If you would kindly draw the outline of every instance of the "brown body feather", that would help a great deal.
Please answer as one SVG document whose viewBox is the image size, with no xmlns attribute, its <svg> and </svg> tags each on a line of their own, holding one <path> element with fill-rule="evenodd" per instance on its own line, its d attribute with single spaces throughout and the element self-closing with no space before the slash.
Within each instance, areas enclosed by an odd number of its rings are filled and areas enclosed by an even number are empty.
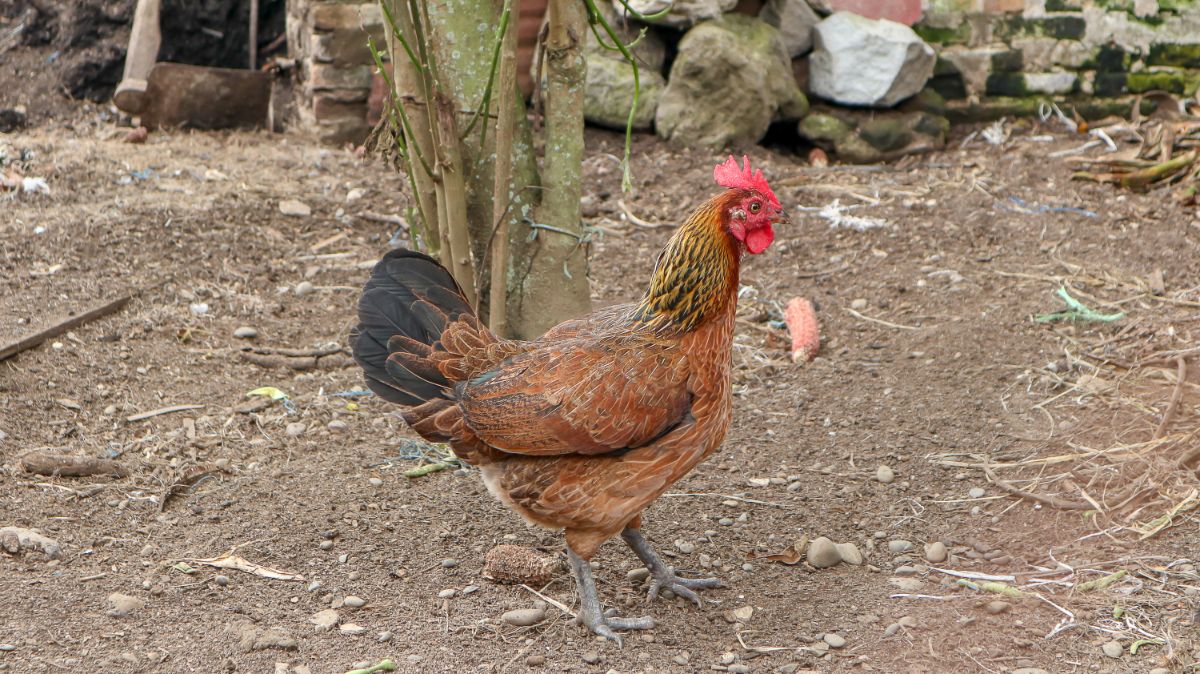
<svg viewBox="0 0 1200 674">
<path fill-rule="evenodd" d="M 649 291 L 640 303 L 613 307 L 559 325 L 536 341 L 500 340 L 489 332 L 472 313 L 458 312 L 431 344 L 403 334 L 388 338 L 386 371 L 394 380 L 381 383 L 361 356 L 373 388 L 383 395 L 427 385 L 440 388 L 438 395 L 412 394 L 425 402 L 406 407 L 402 416 L 424 438 L 449 443 L 459 457 L 480 468 L 490 491 L 528 520 L 545 527 L 565 529 L 569 546 L 585 560 L 626 525 L 636 526 L 643 509 L 720 445 L 729 426 L 731 403 L 731 347 L 741 251 L 722 221 L 728 205 L 745 194 L 731 189 L 700 206 L 673 237 L 659 258 Z M 431 305 L 418 289 L 411 292 L 414 306 L 424 311 Z"/>
</svg>

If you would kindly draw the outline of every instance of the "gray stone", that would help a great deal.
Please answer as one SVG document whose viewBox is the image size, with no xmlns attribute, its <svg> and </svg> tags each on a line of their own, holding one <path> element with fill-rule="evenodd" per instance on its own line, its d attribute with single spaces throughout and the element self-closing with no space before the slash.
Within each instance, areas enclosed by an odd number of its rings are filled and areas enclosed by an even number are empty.
<svg viewBox="0 0 1200 674">
<path fill-rule="evenodd" d="M 120 593 L 112 593 L 106 598 L 111 608 L 105 613 L 111 617 L 127 617 L 132 613 L 143 608 L 145 604 L 142 600 L 132 596 Z"/>
<path fill-rule="evenodd" d="M 933 563 L 940 563 L 945 561 L 948 556 L 948 551 L 945 545 L 941 541 L 936 541 L 925 545 L 924 550 L 924 555 L 926 560 Z"/>
<path fill-rule="evenodd" d="M 737 5 L 737 0 L 625 0 L 630 8 L 643 16 L 646 23 L 669 26 L 677 28 L 686 28 L 702 21 L 720 18 L 724 13 L 732 10 Z M 620 16 L 629 14 L 620 0 L 612 0 L 612 6 Z M 656 18 L 650 16 L 671 8 L 664 16 Z"/>
<path fill-rule="evenodd" d="M 879 482 L 886 484 L 893 482 L 895 478 L 895 474 L 893 469 L 886 465 L 879 465 L 875 474 L 875 479 Z M 865 299 L 863 303 L 865 306 Z"/>
<path fill-rule="evenodd" d="M 1006 612 L 1011 609 L 1011 604 L 1001 601 L 989 601 L 984 607 L 986 612 L 993 615 L 997 615 Z"/>
<path fill-rule="evenodd" d="M 807 110 L 807 101 L 795 82 L 789 59 L 777 30 L 759 19 L 731 13 L 719 21 L 705 22 L 690 30 L 679 43 L 679 51 L 658 106 L 655 120 L 657 132 L 661 137 L 694 147 L 718 148 L 735 143 L 754 143 L 762 139 L 773 119 L 799 119 Z"/>
<path fill-rule="evenodd" d="M 315 631 L 319 633 L 331 630 L 339 621 L 339 615 L 335 609 L 325 609 L 312 615 L 309 620 L 314 626 Z"/>
<path fill-rule="evenodd" d="M 841 559 L 846 563 L 857 566 L 863 564 L 863 557 L 857 546 L 852 543 L 840 543 L 835 545 Z"/>
<path fill-rule="evenodd" d="M 351 608 L 360 608 L 366 605 L 366 600 L 356 596 L 346 596 L 342 604 Z"/>
<path fill-rule="evenodd" d="M 976 499 L 981 498 L 985 496 L 986 492 L 983 488 L 979 487 L 973 487 L 968 490 L 968 494 L 969 498 Z"/>
<path fill-rule="evenodd" d="M 914 577 L 892 577 L 888 579 L 889 584 L 904 592 L 915 592 L 921 589 L 923 585 L 923 581 Z"/>
<path fill-rule="evenodd" d="M 810 542 L 807 550 L 806 557 L 809 564 L 816 568 L 827 568 L 835 565 L 842 561 L 842 557 L 836 545 L 829 539 L 825 537 L 818 537 Z"/>
<path fill-rule="evenodd" d="M 588 58 L 584 108 L 585 119 L 592 124 L 615 129 L 625 129 L 635 89 L 632 66 L 626 62 L 604 57 L 596 57 L 589 53 Z M 666 83 L 662 75 L 655 71 L 640 68 L 639 76 L 640 90 L 637 109 L 633 121 L 633 129 L 648 130 L 652 126 Z"/>
<path fill-rule="evenodd" d="M 288 436 L 298 436 L 303 434 L 306 429 L 306 425 L 302 422 L 292 422 L 286 425 L 285 431 Z"/>
<path fill-rule="evenodd" d="M 1009 50 L 991 47 L 985 48 L 969 48 L 954 46 L 941 50 L 940 57 L 945 61 L 953 65 L 960 75 L 964 84 L 967 94 L 973 96 L 981 96 L 985 94 L 987 89 L 987 80 L 992 71 L 993 58 Z"/>
<path fill-rule="evenodd" d="M 767 0 L 758 17 L 780 30 L 786 50 L 793 58 L 804 54 L 811 50 L 813 42 L 812 32 L 814 27 L 821 19 L 805 0 Z"/>
<path fill-rule="evenodd" d="M 233 334 L 235 338 L 246 339 L 253 339 L 259 334 L 255 328 L 247 326 L 242 326 L 237 328 L 236 328 Z"/>
<path fill-rule="evenodd" d="M 302 217 L 307 217 L 311 215 L 312 211 L 310 206 L 303 202 L 296 200 L 284 200 L 279 203 L 279 209 L 282 214 L 291 216 Z"/>
<path fill-rule="evenodd" d="M 893 554 L 898 554 L 910 551 L 914 548 L 913 544 L 909 541 L 901 539 L 897 539 L 888 542 L 888 550 Z"/>
<path fill-rule="evenodd" d="M 876 107 L 890 107 L 918 93 L 932 75 L 936 57 L 934 50 L 920 39 L 911 28 L 889 20 L 872 20 L 847 12 L 838 12 L 818 24 L 814 30 L 814 51 L 810 58 L 810 88 L 813 94 L 840 104 Z"/>
<path fill-rule="evenodd" d="M 546 610 L 539 608 L 530 608 L 528 609 L 518 609 L 505 612 L 501 617 L 504 622 L 510 625 L 522 627 L 530 626 L 538 624 L 545 620 L 546 616 Z"/>
<path fill-rule="evenodd" d="M 833 633 L 825 633 L 822 638 L 825 643 L 830 647 L 835 649 L 844 647 L 846 644 L 846 639 L 840 635 Z"/>
<path fill-rule="evenodd" d="M 339 626 L 339 632 L 351 636 L 361 635 L 367 631 L 366 627 L 353 623 L 347 623 Z"/>
<path fill-rule="evenodd" d="M 1102 646 L 1102 650 L 1105 655 L 1111 658 L 1119 658 L 1124 654 L 1124 649 L 1120 642 L 1116 640 L 1112 640 L 1104 643 Z"/>
<path fill-rule="evenodd" d="M 1043 73 L 1025 73 L 1024 78 L 1026 89 L 1031 92 L 1050 94 L 1067 94 L 1073 91 L 1078 81 L 1077 75 L 1069 72 L 1045 72 Z"/>
</svg>

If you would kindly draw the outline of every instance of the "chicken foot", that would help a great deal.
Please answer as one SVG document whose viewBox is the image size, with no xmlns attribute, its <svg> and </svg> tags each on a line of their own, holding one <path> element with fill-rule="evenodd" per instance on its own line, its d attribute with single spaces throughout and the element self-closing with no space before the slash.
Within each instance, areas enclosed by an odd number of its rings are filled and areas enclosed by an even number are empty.
<svg viewBox="0 0 1200 674">
<path fill-rule="evenodd" d="M 650 588 L 647 596 L 649 600 L 654 600 L 662 590 L 670 590 L 676 594 L 692 601 L 699 607 L 703 607 L 703 601 L 694 590 L 722 587 L 722 582 L 716 578 L 690 579 L 677 577 L 673 568 L 665 564 L 636 527 L 626 527 L 621 534 L 622 538 L 644 564 L 651 574 Z"/>
<path fill-rule="evenodd" d="M 570 564 L 576 578 L 580 601 L 578 620 L 596 634 L 616 642 L 618 646 L 622 646 L 622 639 L 612 630 L 628 630 L 651 629 L 656 625 L 651 617 L 633 618 L 623 618 L 602 613 L 602 609 L 589 563 L 581 558 L 568 547 L 567 553 Z"/>
</svg>

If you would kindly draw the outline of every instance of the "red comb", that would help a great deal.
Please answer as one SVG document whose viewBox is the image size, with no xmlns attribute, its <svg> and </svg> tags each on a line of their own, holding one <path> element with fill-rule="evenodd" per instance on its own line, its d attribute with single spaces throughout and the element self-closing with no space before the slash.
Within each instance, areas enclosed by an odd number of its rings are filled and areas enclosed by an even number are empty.
<svg viewBox="0 0 1200 674">
<path fill-rule="evenodd" d="M 733 189 L 743 189 L 757 191 L 768 199 L 772 207 L 778 210 L 782 207 L 763 176 L 761 170 L 751 170 L 750 163 L 747 156 L 743 155 L 743 166 L 739 167 L 735 158 L 731 154 L 727 161 L 716 166 L 713 173 L 715 182 L 719 185 Z"/>
</svg>

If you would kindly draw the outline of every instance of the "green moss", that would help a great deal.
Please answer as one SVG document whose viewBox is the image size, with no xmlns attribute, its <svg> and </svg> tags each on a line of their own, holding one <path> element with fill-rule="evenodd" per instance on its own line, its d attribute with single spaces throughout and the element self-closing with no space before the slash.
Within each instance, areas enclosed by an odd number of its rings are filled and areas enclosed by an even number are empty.
<svg viewBox="0 0 1200 674">
<path fill-rule="evenodd" d="M 916 95 L 901 105 L 900 109 L 907 112 L 916 112 L 931 113 L 935 115 L 940 115 L 944 114 L 946 107 L 946 100 L 936 89 L 928 85 Z"/>
<path fill-rule="evenodd" d="M 1045 11 L 1050 12 L 1077 11 L 1081 9 L 1082 3 L 1078 0 L 1046 0 L 1045 5 Z"/>
<path fill-rule="evenodd" d="M 1200 68 L 1200 44 L 1152 44 L 1146 60 L 1147 64 L 1191 68 Z"/>
<path fill-rule="evenodd" d="M 952 103 L 947 110 L 947 117 L 954 123 L 993 121 L 1002 117 L 1014 117 L 1031 116 L 1038 113 L 1039 104 L 1045 97 L 1014 98 L 994 97 L 974 104 Z M 1118 99 L 1084 96 L 1056 100 L 1062 109 L 1074 108 L 1084 119 L 1099 119 L 1112 115 L 1127 117 L 1131 113 L 1132 99 Z M 1142 103 L 1142 114 L 1151 114 L 1156 108 L 1156 103 L 1145 99 Z"/>
<path fill-rule="evenodd" d="M 1161 70 L 1132 73 L 1127 74 L 1127 90 L 1132 93 L 1139 93 L 1156 90 L 1160 90 L 1189 96 L 1195 93 L 1200 86 L 1200 71 L 1195 71 L 1181 69 L 1168 71 Z"/>
<path fill-rule="evenodd" d="M 816 143 L 823 144 L 836 144 L 842 141 L 853 132 L 853 126 L 845 121 L 833 115 L 820 112 L 814 112 L 803 118 L 798 127 L 801 135 Z"/>
<path fill-rule="evenodd" d="M 1170 12 L 1179 13 L 1195 9 L 1199 3 L 1197 0 L 1159 0 L 1158 4 L 1160 12 Z"/>
<path fill-rule="evenodd" d="M 927 43 L 943 45 L 958 44 L 966 44 L 971 36 L 971 28 L 969 22 L 963 21 L 955 27 L 936 27 L 923 24 L 912 25 L 913 30 Z"/>
<path fill-rule="evenodd" d="M 986 83 L 986 93 L 990 96 L 1017 97 L 1025 96 L 1029 94 L 1023 75 L 1019 73 L 1002 73 L 994 72 L 988 75 Z"/>
<path fill-rule="evenodd" d="M 913 129 L 918 133 L 935 138 L 944 139 L 949 130 L 949 120 L 944 116 L 944 107 L 941 113 L 937 114 L 921 113 L 917 118 L 913 125 Z"/>
</svg>

